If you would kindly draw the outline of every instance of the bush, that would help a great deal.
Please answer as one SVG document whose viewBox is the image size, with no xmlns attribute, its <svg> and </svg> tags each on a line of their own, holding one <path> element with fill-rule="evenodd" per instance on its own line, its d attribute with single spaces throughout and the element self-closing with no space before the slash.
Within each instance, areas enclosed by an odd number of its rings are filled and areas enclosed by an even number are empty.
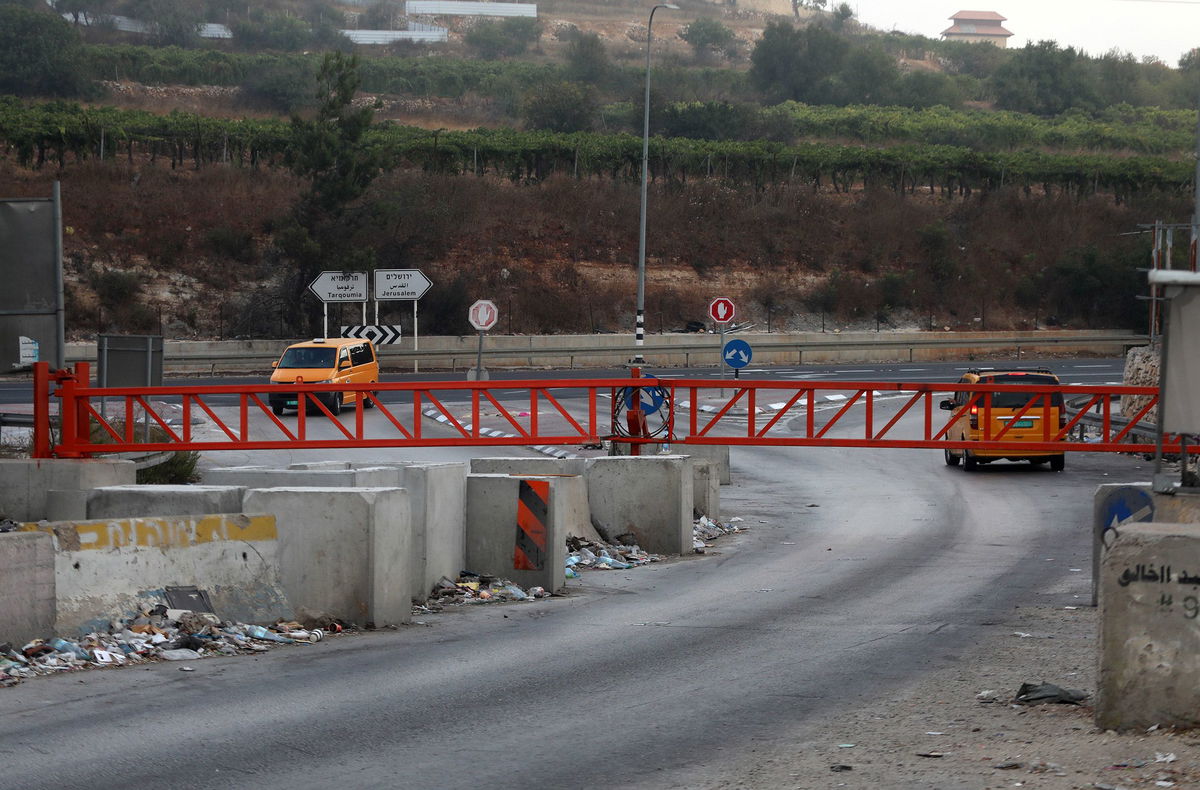
<svg viewBox="0 0 1200 790">
<path fill-rule="evenodd" d="M 539 40 L 541 35 L 541 25 L 537 19 L 528 17 L 514 17 L 499 22 L 485 21 L 478 24 L 465 35 L 464 42 L 484 58 L 493 59 L 504 56 L 513 56 L 522 54 L 528 49 L 529 45 Z"/>
<path fill-rule="evenodd" d="M 195 483 L 201 478 L 197 468 L 201 453 L 193 451 L 172 453 L 165 462 L 137 470 L 136 479 L 137 484 L 158 485 L 179 485 Z"/>
<path fill-rule="evenodd" d="M 252 71 L 242 83 L 239 92 L 239 103 L 244 106 L 290 114 L 315 104 L 315 80 L 311 64 L 291 61 L 283 61 L 262 69 Z"/>
<path fill-rule="evenodd" d="M 717 20 L 709 17 L 701 17 L 685 27 L 679 36 L 691 46 L 697 56 L 703 56 L 714 51 L 726 49 L 736 41 L 733 31 Z"/>
<path fill-rule="evenodd" d="M 0 4 L 0 93 L 24 96 L 80 96 L 92 91 L 84 63 L 84 51 L 78 34 L 65 20 L 50 13 L 25 9 L 12 5 Z"/>
<path fill-rule="evenodd" d="M 560 82 L 545 85 L 529 94 L 522 105 L 522 116 L 528 127 L 558 132 L 586 131 L 592 128 L 597 114 L 597 103 L 591 90 L 586 86 L 568 82 Z"/>
</svg>

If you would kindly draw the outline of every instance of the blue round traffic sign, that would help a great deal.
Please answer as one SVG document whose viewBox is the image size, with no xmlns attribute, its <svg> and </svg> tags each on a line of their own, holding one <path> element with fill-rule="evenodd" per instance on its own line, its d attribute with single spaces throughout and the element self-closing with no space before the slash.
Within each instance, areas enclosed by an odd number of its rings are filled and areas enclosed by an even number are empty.
<svg viewBox="0 0 1200 790">
<path fill-rule="evenodd" d="M 664 388 L 655 386 L 645 387 L 627 387 L 623 389 L 620 396 L 626 408 L 632 410 L 640 400 L 640 410 L 648 413 L 657 412 L 662 406 L 667 397 L 667 393 Z"/>
<path fill-rule="evenodd" d="M 1110 491 L 1105 497 L 1102 504 L 1105 529 L 1117 527 L 1125 523 L 1151 521 L 1154 513 L 1154 502 L 1150 493 L 1142 488 L 1131 486 L 1121 486 Z"/>
<path fill-rule="evenodd" d="M 736 338 L 727 342 L 724 346 L 722 352 L 722 358 L 725 365 L 735 369 L 740 369 L 745 367 L 751 362 L 753 355 L 753 351 L 749 343 L 741 339 Z"/>
</svg>

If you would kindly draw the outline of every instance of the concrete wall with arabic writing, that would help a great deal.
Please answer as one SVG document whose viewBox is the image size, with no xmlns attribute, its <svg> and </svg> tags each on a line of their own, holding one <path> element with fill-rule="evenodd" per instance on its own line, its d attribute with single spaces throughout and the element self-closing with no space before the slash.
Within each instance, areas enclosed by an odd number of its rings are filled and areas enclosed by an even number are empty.
<svg viewBox="0 0 1200 790">
<path fill-rule="evenodd" d="M 1103 729 L 1140 730 L 1153 726 L 1189 728 L 1200 726 L 1200 535 L 1195 524 L 1144 523 L 1124 525 L 1104 555 L 1100 573 L 1100 656 L 1095 713 L 1097 725 Z"/>
<path fill-rule="evenodd" d="M 218 617 L 247 622 L 269 622 L 292 613 L 279 583 L 279 536 L 274 515 L 220 514 L 216 515 L 31 523 L 22 525 L 25 531 L 47 533 L 53 540 L 56 588 L 57 632 L 65 636 L 107 627 L 110 618 L 130 615 L 164 601 L 165 587 L 194 585 L 208 591 Z"/>
</svg>

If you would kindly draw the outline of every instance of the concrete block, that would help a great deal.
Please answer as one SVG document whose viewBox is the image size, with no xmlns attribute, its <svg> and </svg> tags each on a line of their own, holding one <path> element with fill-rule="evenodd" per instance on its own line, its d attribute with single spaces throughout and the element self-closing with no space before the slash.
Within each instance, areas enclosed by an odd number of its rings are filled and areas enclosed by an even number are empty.
<svg viewBox="0 0 1200 790">
<path fill-rule="evenodd" d="M 409 621 L 411 614 L 411 583 L 409 579 L 413 540 L 408 492 L 394 488 L 291 487 L 248 490 L 245 496 L 245 507 L 251 512 L 273 513 L 278 520 L 280 539 L 280 575 L 282 587 L 293 607 L 322 611 L 350 622 L 380 626 Z"/>
<path fill-rule="evenodd" d="M 414 464 L 403 468 L 403 487 L 408 491 L 412 523 L 413 543 L 409 593 L 415 600 L 424 601 L 438 580 L 444 575 L 454 581 L 465 567 L 465 508 L 466 464 L 458 463 Z"/>
<path fill-rule="evenodd" d="M 668 445 L 653 443 L 642 446 L 641 455 L 636 457 L 651 457 L 667 454 L 684 455 L 695 458 L 703 458 L 713 460 L 717 465 L 720 485 L 731 485 L 730 460 L 730 449 L 728 445 L 697 445 L 678 443 Z M 630 445 L 618 442 L 612 442 L 609 455 L 613 457 L 630 457 Z"/>
<path fill-rule="evenodd" d="M 207 591 L 219 617 L 249 622 L 269 622 L 293 614 L 279 586 L 278 557 L 278 534 L 274 517 L 262 515 L 213 514 L 209 515 L 35 523 L 22 525 L 27 531 L 48 535 L 53 539 L 56 588 L 56 632 L 69 637 L 106 627 L 113 618 L 130 616 L 145 607 L 165 602 L 164 587 L 194 585 Z"/>
<path fill-rule="evenodd" d="M 18 521 L 42 520 L 46 517 L 49 491 L 88 490 L 103 486 L 136 483 L 136 468 L 133 461 L 97 459 L 0 459 L 0 515 Z"/>
<path fill-rule="evenodd" d="M 1200 495 L 1191 493 L 1182 493 L 1168 494 L 1154 493 L 1153 497 L 1154 507 L 1154 521 L 1167 523 L 1194 524 L 1200 523 Z"/>
<path fill-rule="evenodd" d="M 715 520 L 720 520 L 720 479 L 719 464 L 711 459 L 703 458 L 692 458 L 693 476 L 693 516 L 698 517 L 703 515 Z"/>
<path fill-rule="evenodd" d="M 196 485 L 128 485 L 101 487 L 88 492 L 86 504 L 86 519 L 102 519 L 228 513 L 241 513 L 245 488 L 240 486 Z"/>
<path fill-rule="evenodd" d="M 404 474 L 403 467 L 395 466 L 373 466 L 371 467 L 356 467 L 352 469 L 354 477 L 353 487 L 374 488 L 397 488 L 404 487 Z"/>
<path fill-rule="evenodd" d="M 90 491 L 82 490 L 54 490 L 47 492 L 46 505 L 43 518 L 49 521 L 84 520 L 88 518 L 87 509 Z"/>
<path fill-rule="evenodd" d="M 731 485 L 730 458 L 730 445 L 708 445 L 676 444 L 671 447 L 676 455 L 684 455 L 694 458 L 701 458 L 713 461 L 716 465 L 719 485 Z"/>
<path fill-rule="evenodd" d="M 652 552 L 664 554 L 683 554 L 692 552 L 692 528 L 694 500 L 692 461 L 686 456 L 657 455 L 653 456 L 602 457 L 590 459 L 587 468 L 588 496 L 593 522 L 602 534 L 612 539 L 630 532 L 642 548 Z"/>
<path fill-rule="evenodd" d="M 344 461 L 321 461 L 317 462 L 294 463 L 287 466 L 288 470 L 306 471 L 313 470 L 343 470 L 351 468 L 351 463 Z"/>
<path fill-rule="evenodd" d="M 56 605 L 55 592 L 55 569 L 53 539 L 49 534 L 38 532 L 0 533 L 0 642 L 9 642 L 18 647 L 32 639 L 47 637 L 54 633 Z"/>
<path fill-rule="evenodd" d="M 470 464 L 470 474 L 496 474 L 544 476 L 549 475 L 583 475 L 586 470 L 586 458 L 564 459 L 546 457 L 490 457 L 488 458 L 472 458 Z"/>
<path fill-rule="evenodd" d="M 566 525 L 569 519 L 581 517 L 579 506 L 580 477 L 518 477 L 506 475 L 466 475 L 466 566 L 471 571 L 506 578 L 523 587 L 541 586 L 549 591 L 558 590 L 565 585 Z"/>
<path fill-rule="evenodd" d="M 279 469 L 256 467 L 213 468 L 203 474 L 204 483 L 210 485 L 241 486 L 247 489 L 278 487 L 353 487 L 355 483 L 355 471 L 348 469 L 329 469 L 301 470 Z"/>
<path fill-rule="evenodd" d="M 1194 524 L 1145 523 L 1125 525 L 1107 549 L 1101 564 L 1100 592 L 1099 667 L 1095 719 L 1101 729 L 1142 730 L 1153 725 L 1184 728 L 1200 727 L 1200 584 L 1200 529 Z"/>
</svg>

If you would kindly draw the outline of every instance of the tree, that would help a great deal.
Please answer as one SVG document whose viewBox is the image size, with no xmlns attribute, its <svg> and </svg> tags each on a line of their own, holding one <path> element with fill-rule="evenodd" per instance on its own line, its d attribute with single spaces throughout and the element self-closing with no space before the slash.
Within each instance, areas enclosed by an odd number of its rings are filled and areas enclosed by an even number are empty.
<svg viewBox="0 0 1200 790">
<path fill-rule="evenodd" d="M 566 51 L 566 74 L 569 80 L 575 82 L 584 82 L 598 85 L 603 83 L 608 76 L 611 66 L 605 47 L 599 35 L 594 32 L 576 32 L 568 44 Z"/>
<path fill-rule="evenodd" d="M 1090 79 L 1085 69 L 1086 57 L 1078 53 L 1071 46 L 1061 50 L 1054 41 L 1041 41 L 1016 51 L 1011 59 L 996 70 L 991 81 L 999 108 L 1046 116 L 1057 115 L 1072 107 L 1090 111 L 1099 107 L 1094 81 Z"/>
<path fill-rule="evenodd" d="M 587 86 L 569 82 L 553 82 L 541 85 L 527 95 L 523 104 L 521 113 L 528 128 L 541 129 L 557 132 L 572 132 L 589 130 L 593 125 L 597 110 L 597 103 L 592 91 Z"/>
<path fill-rule="evenodd" d="M 255 50 L 298 51 L 307 47 L 312 43 L 314 37 L 312 28 L 306 21 L 290 15 L 263 12 L 255 8 L 249 18 L 233 23 L 232 28 L 235 43 L 244 50 Z"/>
<path fill-rule="evenodd" d="M 840 31 L 844 29 L 849 21 L 854 18 L 854 10 L 847 2 L 842 2 L 832 11 L 832 25 L 834 29 Z"/>
<path fill-rule="evenodd" d="M 887 105 L 895 103 L 899 73 L 894 59 L 876 46 L 852 50 L 848 55 L 840 79 L 843 94 L 841 98 L 844 103 Z"/>
<path fill-rule="evenodd" d="M 769 22 L 752 54 L 750 76 L 753 85 L 773 100 L 780 101 L 790 99 L 815 104 L 831 102 L 836 92 L 833 78 L 841 69 L 850 45 L 843 37 L 820 26 L 810 26 L 800 31 L 787 22 Z"/>
<path fill-rule="evenodd" d="M 539 40 L 541 35 L 541 24 L 536 18 L 524 17 L 512 17 L 499 22 L 483 21 L 475 25 L 464 37 L 464 42 L 479 53 L 483 58 L 493 59 L 505 56 L 514 56 L 524 53 L 530 45 Z"/>
<path fill-rule="evenodd" d="M 792 9 L 795 17 L 799 19 L 799 12 L 801 8 L 806 8 L 814 10 L 826 8 L 828 0 L 792 0 Z"/>
<path fill-rule="evenodd" d="M 134 0 L 131 5 L 131 14 L 149 24 L 155 41 L 158 45 L 187 47 L 195 45 L 199 40 L 199 29 L 204 20 L 203 9 L 200 4 L 182 2 L 175 0 Z"/>
<path fill-rule="evenodd" d="M 292 142 L 285 157 L 291 170 L 309 184 L 293 211 L 291 221 L 277 236 L 278 253 L 293 264 L 283 288 L 295 304 L 307 304 L 310 331 L 319 317 L 315 303 L 303 296 L 310 281 L 323 269 L 373 269 L 374 251 L 353 244 L 354 231 L 363 219 L 351 210 L 380 172 L 382 161 L 380 153 L 368 144 L 365 137 L 378 105 L 355 108 L 352 103 L 360 83 L 358 57 L 334 53 L 325 54 L 317 79 L 318 108 L 314 119 L 292 118 Z"/>
<path fill-rule="evenodd" d="M 91 88 L 84 65 L 83 48 L 78 32 L 65 20 L 53 14 L 25 9 L 12 5 L 0 5 L 0 93 L 24 96 L 77 96 L 89 93 Z"/>
<path fill-rule="evenodd" d="M 709 17 L 701 17 L 685 27 L 679 35 L 685 41 L 692 46 L 697 58 L 703 58 L 715 51 L 727 49 L 736 40 L 733 31 L 716 19 Z"/>
</svg>

